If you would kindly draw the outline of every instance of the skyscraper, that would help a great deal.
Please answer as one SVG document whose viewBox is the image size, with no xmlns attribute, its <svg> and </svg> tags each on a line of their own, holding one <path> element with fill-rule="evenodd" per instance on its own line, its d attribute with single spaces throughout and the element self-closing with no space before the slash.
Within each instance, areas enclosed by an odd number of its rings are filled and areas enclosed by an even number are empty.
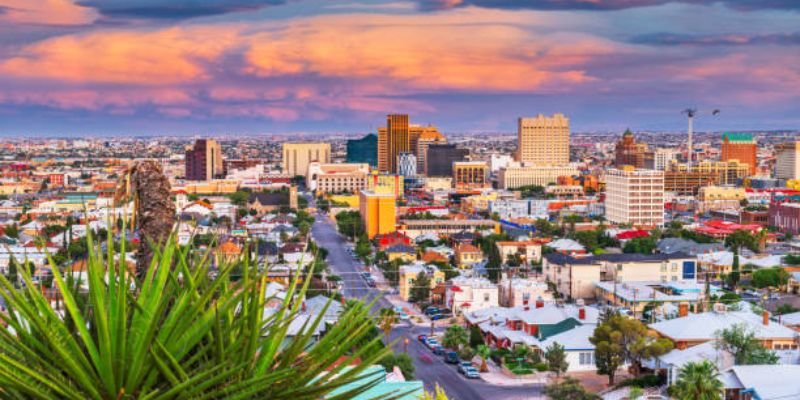
<svg viewBox="0 0 800 400">
<path fill-rule="evenodd" d="M 626 166 L 622 169 L 611 169 L 606 172 L 606 196 L 605 203 L 607 220 L 614 223 L 623 224 L 630 224 L 636 226 L 661 226 L 664 222 L 664 172 L 660 171 L 636 169 L 630 166 Z"/>
<path fill-rule="evenodd" d="M 311 162 L 330 163 L 331 157 L 331 148 L 329 143 L 284 143 L 282 155 L 283 173 L 293 176 L 301 175 L 305 177 L 308 173 L 308 167 Z"/>
<path fill-rule="evenodd" d="M 204 180 L 210 180 L 223 175 L 223 162 L 221 148 L 219 144 L 213 139 L 198 139 L 193 146 L 186 150 L 185 157 L 185 179 L 201 181 Z"/>
<path fill-rule="evenodd" d="M 722 135 L 721 158 L 722 161 L 738 160 L 738 162 L 747 163 L 749 167 L 749 171 L 751 175 L 755 174 L 757 169 L 757 146 L 755 141 L 751 134 L 745 133 L 725 133 Z"/>
<path fill-rule="evenodd" d="M 416 156 L 412 153 L 409 152 L 399 153 L 397 162 L 398 166 L 398 174 L 406 178 L 414 178 L 417 174 L 417 163 Z"/>
<path fill-rule="evenodd" d="M 437 128 L 431 126 L 421 127 L 416 127 L 412 126 L 411 128 L 414 137 L 416 137 L 416 144 L 414 147 L 417 160 L 417 169 L 418 173 L 424 173 L 427 167 L 426 162 L 427 150 L 430 145 L 437 144 L 446 144 L 447 140 L 438 130 Z M 413 131 L 420 130 L 418 135 Z"/>
<path fill-rule="evenodd" d="M 366 163 L 373 167 L 376 167 L 378 163 L 377 155 L 378 137 L 374 134 L 368 134 L 360 139 L 352 139 L 347 141 L 346 147 L 347 153 L 346 158 L 346 162 L 351 163 Z"/>
<path fill-rule="evenodd" d="M 398 173 L 397 158 L 400 153 L 412 153 L 417 157 L 418 166 L 421 157 L 424 161 L 424 156 L 420 156 L 420 146 L 424 149 L 431 143 L 445 143 L 444 137 L 438 132 L 437 128 L 432 126 L 410 125 L 408 114 L 389 114 L 387 118 L 387 125 L 378 129 L 377 150 L 378 171 L 390 173 Z"/>
<path fill-rule="evenodd" d="M 776 154 L 775 177 L 779 179 L 800 179 L 800 142 L 796 141 L 776 145 Z"/>
<path fill-rule="evenodd" d="M 518 144 L 517 157 L 520 162 L 544 166 L 563 166 L 569 164 L 569 120 L 562 114 L 558 113 L 549 118 L 541 114 L 532 118 L 518 118 Z"/>
</svg>

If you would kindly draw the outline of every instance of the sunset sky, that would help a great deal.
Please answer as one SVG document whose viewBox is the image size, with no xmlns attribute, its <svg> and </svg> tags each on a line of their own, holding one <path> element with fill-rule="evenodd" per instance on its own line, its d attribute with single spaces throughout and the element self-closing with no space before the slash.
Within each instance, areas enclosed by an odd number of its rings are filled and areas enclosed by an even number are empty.
<svg viewBox="0 0 800 400">
<path fill-rule="evenodd" d="M 409 113 L 413 122 L 438 125 L 444 132 L 514 131 L 516 117 L 561 111 L 571 118 L 573 130 L 676 130 L 685 128 L 681 108 L 722 109 L 720 116 L 698 119 L 699 130 L 800 128 L 800 0 L 429 0 L 407 1 L 255 0 L 0 0 L 0 135 L 199 134 L 316 132 L 370 132 L 382 123 L 386 113 Z"/>
</svg>

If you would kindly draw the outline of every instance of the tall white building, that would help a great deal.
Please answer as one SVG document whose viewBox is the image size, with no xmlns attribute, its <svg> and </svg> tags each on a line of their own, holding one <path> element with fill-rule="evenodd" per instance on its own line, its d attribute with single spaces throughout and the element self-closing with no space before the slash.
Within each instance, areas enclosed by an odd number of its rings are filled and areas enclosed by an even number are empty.
<svg viewBox="0 0 800 400">
<path fill-rule="evenodd" d="M 778 145 L 776 147 L 776 156 L 775 177 L 779 179 L 796 179 L 800 178 L 800 157 L 798 157 L 798 153 L 800 153 L 800 142 L 795 141 Z"/>
<path fill-rule="evenodd" d="M 606 197 L 605 201 L 606 219 L 611 222 L 622 224 L 631 224 L 635 226 L 659 226 L 664 224 L 664 171 L 625 168 L 623 169 L 611 169 L 606 172 Z"/>
<path fill-rule="evenodd" d="M 568 164 L 570 152 L 569 143 L 570 132 L 569 127 L 569 119 L 562 114 L 558 113 L 549 118 L 541 114 L 534 118 L 518 118 L 518 161 L 541 166 L 564 166 Z"/>
<path fill-rule="evenodd" d="M 672 161 L 677 159 L 677 154 L 678 154 L 675 150 L 663 148 L 660 148 L 655 150 L 653 157 L 654 159 L 653 164 L 653 169 L 663 171 L 667 169 L 672 162 Z"/>
<path fill-rule="evenodd" d="M 299 175 L 306 176 L 308 173 L 308 167 L 311 162 L 318 162 L 324 164 L 331 162 L 331 147 L 329 143 L 283 143 L 282 159 L 283 173 L 293 176 Z"/>
</svg>

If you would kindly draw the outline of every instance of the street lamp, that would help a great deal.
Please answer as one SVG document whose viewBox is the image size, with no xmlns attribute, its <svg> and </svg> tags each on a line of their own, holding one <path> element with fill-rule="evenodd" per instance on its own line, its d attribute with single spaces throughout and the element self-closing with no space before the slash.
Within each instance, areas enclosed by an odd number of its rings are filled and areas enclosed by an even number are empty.
<svg viewBox="0 0 800 400">
<path fill-rule="evenodd" d="M 404 352 L 405 353 L 409 352 L 407 350 L 409 342 L 409 339 L 407 336 L 403 338 Z"/>
</svg>

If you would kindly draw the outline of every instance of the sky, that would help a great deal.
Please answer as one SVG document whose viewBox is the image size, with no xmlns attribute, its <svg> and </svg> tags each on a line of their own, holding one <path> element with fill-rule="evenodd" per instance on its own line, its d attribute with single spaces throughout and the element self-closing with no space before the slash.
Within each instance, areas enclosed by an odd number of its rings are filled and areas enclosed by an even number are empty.
<svg viewBox="0 0 800 400">
<path fill-rule="evenodd" d="M 698 108 L 697 130 L 800 129 L 800 0 L 370 0 L 0 0 L 0 136 L 13 137 L 52 135 L 204 135 L 371 132 L 384 123 L 386 113 L 408 113 L 412 123 L 437 125 L 443 132 L 514 132 L 517 117 L 562 112 L 570 118 L 572 131 L 681 130 L 687 125 L 681 109 Z"/>
</svg>

